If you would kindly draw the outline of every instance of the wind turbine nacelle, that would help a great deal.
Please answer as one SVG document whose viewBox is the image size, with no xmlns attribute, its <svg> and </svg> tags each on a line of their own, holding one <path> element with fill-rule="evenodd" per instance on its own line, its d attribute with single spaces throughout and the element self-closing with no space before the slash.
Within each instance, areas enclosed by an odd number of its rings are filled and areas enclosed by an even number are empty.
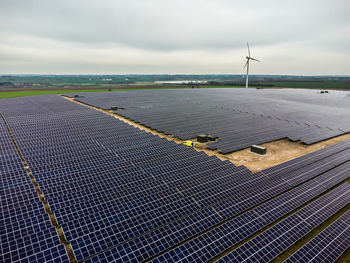
<svg viewBox="0 0 350 263">
<path fill-rule="evenodd" d="M 247 56 L 246 55 L 246 59 L 249 60 L 251 58 Z"/>
</svg>

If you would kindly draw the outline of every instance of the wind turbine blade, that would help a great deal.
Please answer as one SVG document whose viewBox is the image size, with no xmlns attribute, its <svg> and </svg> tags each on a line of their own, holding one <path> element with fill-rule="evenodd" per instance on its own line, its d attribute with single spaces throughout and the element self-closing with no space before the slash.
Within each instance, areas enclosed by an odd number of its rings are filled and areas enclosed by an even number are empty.
<svg viewBox="0 0 350 263">
<path fill-rule="evenodd" d="M 242 70 L 244 70 L 248 64 L 248 62 L 249 64 L 248 59 L 244 66 Z"/>
<path fill-rule="evenodd" d="M 247 41 L 248 53 L 249 58 L 251 56 L 250 53 L 249 43 Z"/>
<path fill-rule="evenodd" d="M 250 59 L 258 62 L 262 62 L 256 59 L 251 57 Z"/>
</svg>

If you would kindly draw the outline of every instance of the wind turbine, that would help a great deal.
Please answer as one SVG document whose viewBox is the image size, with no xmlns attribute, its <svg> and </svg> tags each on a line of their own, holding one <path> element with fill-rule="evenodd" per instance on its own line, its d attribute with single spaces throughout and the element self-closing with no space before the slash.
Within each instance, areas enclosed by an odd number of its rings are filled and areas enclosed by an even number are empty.
<svg viewBox="0 0 350 263">
<path fill-rule="evenodd" d="M 248 84 L 249 70 L 249 64 L 250 60 L 251 60 L 255 61 L 260 62 L 260 61 L 252 57 L 251 58 L 250 50 L 248 42 L 247 41 L 248 55 L 249 56 L 246 56 L 247 61 L 243 69 L 244 70 L 247 66 L 246 81 L 246 88 L 248 88 Z"/>
</svg>

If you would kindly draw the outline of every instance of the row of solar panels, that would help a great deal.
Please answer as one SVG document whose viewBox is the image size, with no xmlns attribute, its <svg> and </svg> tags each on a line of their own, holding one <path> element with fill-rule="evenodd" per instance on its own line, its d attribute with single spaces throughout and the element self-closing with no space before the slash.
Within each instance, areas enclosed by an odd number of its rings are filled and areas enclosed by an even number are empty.
<svg viewBox="0 0 350 263">
<path fill-rule="evenodd" d="M 49 217 L 46 212 L 23 165 L 4 123 L 0 118 L 0 197 L 0 261 L 9 263 L 16 262 L 69 262 L 64 246 L 60 242 L 55 229 L 51 224 Z"/>
<path fill-rule="evenodd" d="M 350 203 L 350 185 L 346 183 L 339 187 L 305 207 L 281 221 L 262 233 L 226 255 L 218 260 L 218 262 L 268 262 L 275 258 L 304 236 L 322 223 L 335 213 Z M 339 251 L 342 252 L 332 256 L 339 257 L 343 251 Z M 323 261 L 324 257 L 320 260 Z"/>
<path fill-rule="evenodd" d="M 129 110 L 117 111 L 113 111 L 116 113 L 159 131 L 171 134 L 182 139 L 188 139 L 195 138 L 199 133 L 210 134 L 221 139 L 219 142 L 209 144 L 209 148 L 214 150 L 218 149 L 223 153 L 227 153 L 246 148 L 253 144 L 259 144 L 281 139 L 285 138 L 289 138 L 295 141 L 300 140 L 307 144 L 310 144 L 346 133 L 338 129 L 331 129 L 312 125 L 273 119 L 265 116 L 255 115 L 249 115 L 240 112 L 214 111 L 216 115 L 199 112 L 195 118 L 199 118 L 197 123 L 193 118 L 189 118 L 185 113 L 191 110 L 185 108 L 182 113 L 176 108 L 172 110 L 178 114 L 172 118 L 168 112 L 164 113 L 162 109 L 153 114 L 158 117 L 163 118 L 154 123 L 152 120 L 152 114 L 148 111 L 139 111 L 133 112 Z M 170 117 L 172 124 L 167 124 Z"/>
<path fill-rule="evenodd" d="M 115 177 L 115 173 L 120 173 L 129 180 L 125 180 L 129 185 L 132 181 L 135 189 L 135 184 L 139 184 L 141 191 L 135 193 L 134 189 L 129 189 L 129 196 L 121 196 L 124 198 L 131 198 L 132 202 L 139 201 L 140 196 L 146 198 L 143 200 L 148 206 L 136 206 L 137 210 L 135 215 L 140 214 L 140 211 L 144 211 L 143 216 L 146 216 L 145 212 L 149 210 L 150 205 L 154 205 L 154 202 L 161 202 L 156 206 L 160 214 L 160 224 L 164 221 L 161 217 L 170 216 L 169 210 L 165 210 L 164 204 L 163 202 L 170 202 L 168 209 L 172 209 L 172 213 L 176 216 L 179 209 L 184 209 L 185 206 L 190 207 L 189 202 L 191 202 L 193 207 L 197 210 L 198 206 L 190 199 L 185 199 L 178 193 L 173 190 L 166 189 L 166 187 L 160 182 L 149 177 L 149 183 L 145 185 L 145 179 L 141 177 L 145 177 L 145 172 L 149 176 L 149 173 L 157 171 L 156 175 L 160 177 L 160 170 L 163 170 L 163 175 L 176 168 L 179 170 L 183 169 L 185 164 L 186 167 L 191 169 L 192 173 L 196 171 L 195 169 L 202 171 L 202 175 L 204 179 L 204 170 L 209 175 L 210 170 L 209 166 L 216 166 L 216 169 L 226 166 L 227 168 L 219 172 L 223 173 L 229 169 L 234 169 L 234 165 L 227 162 L 223 163 L 214 157 L 209 157 L 202 153 L 198 153 L 192 149 L 190 152 L 184 146 L 175 144 L 151 135 L 148 136 L 164 142 L 158 146 L 152 147 L 152 151 L 148 150 L 148 155 L 139 155 L 141 154 L 142 146 L 134 150 L 138 151 L 132 155 L 122 155 L 128 157 L 128 160 L 133 160 L 133 162 L 138 164 L 138 166 L 142 167 L 143 171 L 140 176 L 135 179 L 136 173 L 135 169 L 130 171 L 129 177 L 125 167 L 115 170 L 117 168 L 114 164 L 107 172 L 108 173 L 100 175 L 103 180 L 101 183 L 97 182 L 98 178 L 96 177 L 96 181 L 90 186 L 100 192 L 106 193 L 106 187 L 96 189 L 96 185 L 101 185 L 101 187 L 105 185 L 106 181 L 110 182 L 110 174 Z M 72 223 L 69 221 L 70 217 L 66 214 L 72 215 L 65 210 L 62 211 L 62 215 L 66 215 L 65 216 L 60 217 L 60 210 L 55 210 L 55 204 L 52 203 L 50 194 L 50 190 L 54 192 L 53 195 L 57 196 L 60 188 L 68 187 L 70 188 L 61 189 L 66 192 L 75 192 L 80 189 L 79 184 L 86 189 L 86 183 L 91 182 L 91 177 L 90 173 L 94 170 L 89 169 L 82 172 L 81 176 L 88 174 L 90 176 L 85 184 L 83 178 L 79 177 L 80 179 L 78 185 L 71 181 L 67 182 L 63 180 L 72 178 L 74 167 L 70 166 L 68 173 L 69 178 L 63 178 L 62 173 L 56 174 L 49 178 L 43 178 L 36 175 L 37 166 L 41 164 L 38 161 L 42 155 L 39 154 L 32 158 L 30 156 L 26 159 L 33 171 L 33 175 L 36 176 L 38 182 L 45 195 L 46 200 L 48 200 L 50 205 L 56 215 L 59 222 L 64 222 L 63 229 L 66 229 L 65 224 L 69 225 L 73 229 L 72 232 L 77 232 L 85 227 L 87 223 L 83 218 L 78 218 L 78 214 L 86 216 L 89 211 L 85 211 L 81 212 L 78 205 L 75 207 L 79 212 L 74 214 L 75 218 Z M 36 134 L 41 134 L 44 132 L 40 129 L 40 125 L 31 127 L 27 132 L 21 131 L 17 134 L 16 131 L 16 123 L 20 123 L 14 120 L 10 120 L 9 122 L 20 148 L 25 156 L 27 146 L 26 145 L 27 138 L 30 138 L 32 134 L 36 137 Z M 129 206 L 123 205 L 127 207 L 123 211 L 129 217 L 133 215 L 131 212 L 134 208 Z M 126 185 L 119 177 L 117 182 L 120 186 L 117 192 L 121 192 Z M 62 125 L 58 124 L 57 127 L 52 127 L 58 132 L 55 136 L 55 141 L 59 142 L 59 130 Z M 81 148 L 79 152 L 80 155 L 84 155 L 85 146 L 82 141 L 79 141 Z M 172 152 L 168 152 L 168 147 L 166 147 L 167 153 L 162 150 L 165 144 L 170 144 L 173 149 Z M 118 211 L 112 211 L 112 205 L 111 208 L 106 211 L 99 211 L 99 215 L 113 212 L 115 215 Z M 126 153 L 128 152 L 122 150 L 123 145 L 118 143 L 116 151 Z M 129 229 L 130 227 L 129 223 L 124 219 L 121 223 L 125 224 L 125 229 Z M 74 115 L 74 127 L 79 127 L 78 119 Z M 188 161 L 181 160 L 179 155 L 182 151 L 184 157 L 188 157 Z M 173 163 L 169 162 L 167 166 L 163 165 L 163 161 L 170 158 Z M 74 129 L 69 132 L 74 137 L 83 136 L 80 134 L 74 134 Z M 153 195 L 153 200 L 147 200 L 146 197 L 150 199 L 151 190 L 157 195 Z M 96 126 L 101 126 L 96 117 L 92 116 L 96 123 Z M 95 210 L 90 213 L 89 221 L 93 218 Z M 108 219 L 118 222 L 119 218 L 115 218 L 113 216 Z M 152 162 L 158 154 L 159 163 Z M 72 209 L 71 204 L 67 205 L 64 204 L 66 209 Z M 111 193 L 116 192 L 116 187 L 111 187 Z M 108 159 L 106 163 L 101 164 L 105 169 L 108 164 Z M 147 160 L 147 156 L 151 156 L 150 162 L 144 162 Z M 201 162 L 202 160 L 202 167 L 196 167 L 200 161 Z M 64 232 L 69 238 L 70 234 L 68 230 Z M 95 168 L 90 162 L 87 165 L 91 168 Z M 46 187 L 48 188 L 47 184 L 50 184 L 51 189 L 46 191 Z M 85 124 L 86 116 L 83 116 L 82 120 Z M 138 216 L 144 221 L 147 217 Z M 93 189 L 89 189 L 89 194 L 93 193 Z M 117 122 L 123 126 L 127 125 L 121 122 Z M 100 222 L 100 220 L 96 219 L 95 224 Z M 52 145 L 48 144 L 44 148 L 50 147 Z M 96 159 L 100 157 L 97 151 Z M 44 165 L 47 160 L 46 159 L 41 163 Z M 36 149 L 38 154 L 40 152 L 37 146 Z M 146 192 L 148 186 L 152 188 Z M 91 207 L 88 204 L 85 210 Z M 125 163 L 129 162 L 129 166 L 131 166 L 130 161 L 126 161 Z M 100 158 L 98 162 L 104 162 Z M 241 168 L 236 170 L 239 171 L 244 170 Z M 64 157 L 61 153 L 59 158 Z M 244 171 L 250 173 L 246 168 Z M 139 198 L 134 201 L 132 198 L 137 198 Z M 68 120 L 68 115 L 64 117 Z M 132 147 L 134 146 L 127 146 L 124 148 Z M 178 151 L 174 151 L 174 148 L 178 149 Z M 155 207 L 151 212 L 155 212 Z M 183 175 L 187 172 L 185 169 Z M 39 117 L 37 121 L 41 121 Z M 37 131 L 35 127 L 39 127 Z M 146 148 L 150 148 L 147 144 Z M 47 173 L 45 173 L 45 177 L 47 177 Z M 179 198 L 179 202 L 175 200 Z M 114 134 L 116 129 L 113 129 Z M 112 156 L 115 156 L 114 151 Z M 152 156 L 149 154 L 153 152 Z M 60 221 L 62 217 L 64 220 Z M 126 235 L 122 238 L 128 237 Z M 136 129 L 132 128 L 130 129 L 134 130 Z M 102 175 L 106 177 L 102 178 Z M 109 205 L 111 204 L 107 203 L 105 204 Z"/>
<path fill-rule="evenodd" d="M 350 246 L 350 211 L 348 211 L 341 216 L 309 242 L 302 247 L 286 260 L 287 263 L 298 262 L 329 262 L 333 262 L 337 260 Z"/>
<path fill-rule="evenodd" d="M 348 108 L 348 99 L 349 97 L 347 92 L 334 91 L 328 96 L 320 95 L 318 91 L 313 90 L 279 89 L 262 89 L 264 90 L 230 88 L 226 89 L 195 89 L 159 90 L 127 91 L 110 92 L 88 93 L 79 93 L 77 99 L 81 99 L 92 102 L 95 106 L 106 109 L 116 106 L 122 108 L 142 111 L 153 108 L 162 108 L 164 112 L 177 106 L 180 112 L 182 107 L 190 107 L 192 104 L 192 110 L 187 112 L 188 115 L 201 109 L 201 105 L 213 108 L 235 110 L 238 112 L 255 114 L 292 122 L 315 124 L 322 127 L 329 127 L 336 129 L 348 130 L 350 128 L 349 124 L 342 121 L 350 112 Z M 67 94 L 67 96 L 73 97 L 77 94 Z"/>
<path fill-rule="evenodd" d="M 278 113 L 285 111 L 282 105 L 272 106 L 269 103 L 262 105 L 261 111 L 266 114 L 261 114 L 247 108 L 246 102 L 235 99 L 235 94 L 244 95 L 241 90 L 233 91 L 217 92 L 213 95 L 213 90 L 199 92 L 177 91 L 143 91 L 139 93 L 131 92 L 116 92 L 110 93 L 84 94 L 75 100 L 104 109 L 110 109 L 114 106 L 125 109 L 113 111 L 116 113 L 160 132 L 173 135 L 182 139 L 189 139 L 194 138 L 199 134 L 210 134 L 222 140 L 209 144 L 209 148 L 213 150 L 217 149 L 224 154 L 249 147 L 254 144 L 259 144 L 281 139 L 288 138 L 294 141 L 300 140 L 306 144 L 310 144 L 350 132 L 350 126 L 345 125 L 340 121 L 342 118 L 333 118 L 321 109 L 316 109 L 324 114 L 324 118 L 320 115 L 315 116 L 315 114 L 305 104 L 301 110 L 300 105 L 289 105 L 296 108 L 285 107 L 291 112 L 280 114 Z M 346 112 L 339 111 L 335 114 L 346 116 Z M 256 104 L 260 105 L 259 98 L 256 98 Z M 229 93 L 232 97 L 221 97 Z M 275 103 L 275 98 L 270 101 Z M 253 109 L 255 105 L 250 105 Z"/>
<path fill-rule="evenodd" d="M 298 123 L 274 118 L 267 116 L 259 115 L 219 108 L 207 108 L 198 111 L 195 109 L 181 105 L 182 106 L 165 110 L 162 108 L 152 108 L 144 110 L 136 109 L 131 110 L 113 111 L 116 113 L 159 131 L 171 134 L 182 139 L 190 139 L 201 133 L 207 134 L 211 134 L 216 137 L 220 137 L 222 141 L 211 144 L 213 149 L 217 148 L 224 152 L 233 151 L 248 147 L 250 145 L 288 137 L 294 140 L 302 140 L 304 143 L 309 144 L 342 134 L 344 131 L 322 127 L 315 126 L 311 124 Z M 76 99 L 79 100 L 84 102 L 84 99 Z M 189 116 L 188 112 L 192 112 Z"/>
<path fill-rule="evenodd" d="M 215 257 L 237 243 L 243 240 L 260 229 L 292 211 L 304 203 L 316 197 L 349 177 L 349 173 L 350 165 L 346 164 L 335 170 L 331 170 L 319 177 L 317 177 L 308 183 L 293 189 L 266 203 L 259 206 L 254 210 L 243 214 L 193 240 L 192 240 L 160 257 L 156 261 L 162 262 L 168 260 L 170 261 L 183 260 L 189 256 L 188 262 L 202 262 Z M 114 258 L 125 256 L 125 259 L 134 259 L 141 261 L 148 259 L 176 245 L 201 232 L 191 226 L 185 228 L 184 223 L 178 222 L 172 224 L 163 230 L 157 230 L 143 237 L 138 238 L 120 246 L 114 249 Z M 169 236 L 176 227 L 185 235 L 169 240 Z M 109 252 L 95 256 L 90 262 L 105 258 L 109 259 L 113 257 Z M 346 202 L 348 202 L 348 195 L 345 195 Z M 329 216 L 333 213 L 325 213 Z M 134 247 L 139 247 L 136 251 Z M 124 252 L 129 250 L 129 254 Z M 158 247 L 156 244 L 162 244 Z M 344 187 L 349 188 L 346 184 Z M 149 245 L 145 246 L 146 242 Z M 325 197 L 324 199 L 329 200 Z"/>
<path fill-rule="evenodd" d="M 236 167 L 228 162 L 223 162 L 195 151 L 143 132 L 106 115 L 80 106 L 75 108 L 74 103 L 52 96 L 48 96 L 45 103 L 51 108 L 42 107 L 42 112 L 31 116 L 28 121 L 20 116 L 12 116 L 8 113 L 6 117 L 17 142 L 52 210 L 62 225 L 67 240 L 71 242 L 75 254 L 78 260 L 86 259 L 91 262 L 116 260 L 129 261 L 157 260 L 164 261 L 185 260 L 189 255 L 192 261 L 218 257 L 225 254 L 227 249 L 287 214 L 292 213 L 295 209 L 340 183 L 349 177 L 350 143 L 339 144 L 252 175 L 245 167 Z M 223 231 L 232 234 L 223 241 L 215 231 Z M 204 249 L 199 249 L 199 245 L 204 239 L 208 234 L 212 243 L 204 244 Z M 35 146 L 26 144 L 32 137 L 39 142 Z M 61 104 L 66 105 L 66 111 L 55 112 L 54 105 L 61 109 L 65 108 Z M 336 194 L 347 190 L 347 185 L 343 185 Z M 324 216 L 331 216 L 336 210 L 329 210 Z M 23 130 L 21 124 L 31 128 Z M 44 122 L 50 124 L 43 130 Z M 30 108 L 32 101 L 25 101 Z M 338 208 L 346 203 L 339 203 Z M 246 211 L 255 207 L 254 211 Z M 40 105 L 40 100 L 35 102 Z"/>
</svg>

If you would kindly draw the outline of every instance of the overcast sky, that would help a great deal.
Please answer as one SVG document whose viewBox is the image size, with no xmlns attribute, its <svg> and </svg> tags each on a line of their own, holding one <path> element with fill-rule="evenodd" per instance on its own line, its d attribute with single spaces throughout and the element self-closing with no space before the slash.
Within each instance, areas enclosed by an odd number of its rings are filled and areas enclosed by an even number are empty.
<svg viewBox="0 0 350 263">
<path fill-rule="evenodd" d="M 222 73 L 241 74 L 247 53 L 246 42 L 250 43 L 252 56 L 263 62 L 251 64 L 251 74 L 291 74 L 312 75 L 329 74 L 350 75 L 350 0 L 344 0 L 284 0 L 280 1 L 276 0 L 151 0 L 144 1 L 136 0 L 0 0 L 0 74 L 15 73 L 73 74 L 88 73 L 108 74 L 139 73 L 183 73 L 187 74 Z"/>
</svg>

